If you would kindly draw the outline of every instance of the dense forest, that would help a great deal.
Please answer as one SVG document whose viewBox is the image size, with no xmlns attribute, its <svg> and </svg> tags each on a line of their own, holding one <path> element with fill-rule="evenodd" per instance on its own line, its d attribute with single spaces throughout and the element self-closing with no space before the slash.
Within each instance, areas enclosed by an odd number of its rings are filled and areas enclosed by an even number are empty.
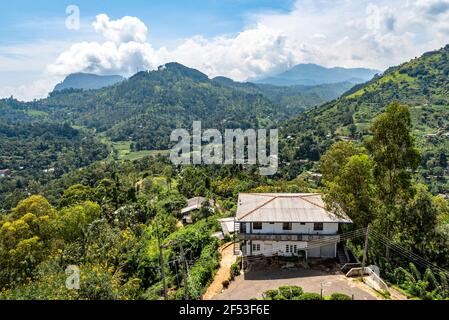
<svg viewBox="0 0 449 320">
<path fill-rule="evenodd" d="M 315 97 L 300 115 L 290 116 L 301 111 L 298 102 L 305 94 L 300 90 L 235 83 L 224 78 L 212 79 L 197 71 L 173 63 L 152 72 L 141 72 L 129 79 L 113 86 L 97 90 L 70 89 L 53 93 L 46 99 L 25 104 L 12 99 L 0 100 L 0 107 L 5 116 L 0 121 L 0 170 L 7 170 L 0 179 L 0 299 L 164 299 L 163 273 L 167 277 L 168 299 L 182 299 L 185 295 L 180 242 L 189 265 L 188 296 L 199 300 L 219 265 L 218 247 L 224 243 L 211 235 L 219 229 L 218 218 L 234 216 L 238 192 L 322 192 L 329 210 L 347 214 L 354 222 L 353 230 L 370 226 L 371 231 L 433 264 L 416 265 L 389 250 L 384 242 L 371 239 L 368 261 L 381 267 L 383 277 L 417 299 L 443 299 L 449 297 L 447 274 L 434 267 L 449 268 L 449 205 L 443 194 L 447 192 L 447 124 L 449 51 L 447 47 L 388 70 L 385 74 L 352 89 L 337 100 L 308 109 L 325 97 L 309 88 Z M 260 176 L 256 166 L 174 166 L 164 154 L 155 154 L 130 160 L 117 157 L 117 142 L 129 142 L 131 151 L 168 149 L 170 131 L 177 127 L 189 128 L 194 120 L 203 120 L 203 127 L 224 128 L 279 127 L 281 132 L 280 151 L 281 169 L 274 177 Z M 180 210 L 193 196 L 203 196 L 216 201 L 216 211 L 204 206 L 194 217 L 194 224 L 185 227 L 180 225 Z M 69 264 L 80 268 L 84 285 L 77 291 L 66 290 L 66 269 Z M 347 246 L 360 258 L 363 254 L 363 239 L 348 241 Z M 322 173 L 322 181 L 315 179 L 310 171 Z"/>
</svg>

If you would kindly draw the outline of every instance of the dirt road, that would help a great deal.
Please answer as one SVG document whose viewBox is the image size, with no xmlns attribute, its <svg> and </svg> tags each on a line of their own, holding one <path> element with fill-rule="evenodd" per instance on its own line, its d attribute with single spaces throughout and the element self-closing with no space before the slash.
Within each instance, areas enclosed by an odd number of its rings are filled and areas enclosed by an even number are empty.
<svg viewBox="0 0 449 320">
<path fill-rule="evenodd" d="M 231 265 L 235 262 L 237 257 L 234 256 L 233 247 L 232 243 L 228 243 L 219 249 L 221 253 L 222 257 L 221 258 L 220 267 L 216 274 L 212 283 L 208 288 L 206 292 L 203 296 L 203 300 L 212 300 L 216 295 L 221 293 L 223 288 L 222 282 L 229 279 Z"/>
</svg>

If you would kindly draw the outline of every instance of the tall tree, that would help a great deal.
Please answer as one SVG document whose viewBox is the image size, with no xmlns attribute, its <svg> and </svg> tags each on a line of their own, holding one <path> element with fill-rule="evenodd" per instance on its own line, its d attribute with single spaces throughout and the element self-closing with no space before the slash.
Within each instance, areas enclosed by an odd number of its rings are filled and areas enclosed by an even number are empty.
<svg viewBox="0 0 449 320">
<path fill-rule="evenodd" d="M 410 112 L 408 106 L 397 103 L 393 103 L 388 106 L 387 111 L 375 119 L 371 129 L 373 133 L 372 139 L 367 141 L 366 145 L 372 156 L 375 163 L 375 175 L 381 192 L 381 196 L 387 204 L 393 205 L 399 196 L 410 196 L 412 177 L 419 165 L 421 157 L 419 152 L 415 145 L 415 140 L 412 134 L 412 124 Z"/>
<path fill-rule="evenodd" d="M 375 119 L 371 129 L 373 137 L 365 143 L 374 161 L 374 175 L 379 192 L 378 195 L 379 199 L 383 205 L 378 212 L 378 218 L 376 222 L 377 227 L 388 236 L 391 237 L 395 228 L 399 225 L 399 221 L 402 220 L 400 216 L 406 213 L 407 202 L 413 197 L 414 189 L 412 186 L 412 180 L 413 174 L 418 167 L 421 159 L 419 151 L 415 147 L 415 140 L 412 134 L 412 124 L 410 112 L 408 106 L 397 103 L 392 103 L 387 107 L 386 111 Z"/>
</svg>

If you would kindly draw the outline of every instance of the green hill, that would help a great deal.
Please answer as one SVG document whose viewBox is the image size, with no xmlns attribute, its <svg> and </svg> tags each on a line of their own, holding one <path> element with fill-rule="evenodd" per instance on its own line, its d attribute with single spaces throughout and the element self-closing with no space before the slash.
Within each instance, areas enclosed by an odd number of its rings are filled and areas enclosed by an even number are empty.
<svg viewBox="0 0 449 320">
<path fill-rule="evenodd" d="M 412 60 L 399 66 L 388 69 L 382 76 L 375 78 L 369 82 L 355 87 L 339 99 L 312 109 L 289 121 L 285 124 L 284 136 L 291 138 L 285 140 L 284 153 L 286 162 L 297 163 L 300 159 L 316 161 L 334 141 L 341 139 L 361 139 L 370 134 L 370 126 L 373 119 L 384 110 L 389 103 L 396 101 L 410 105 L 418 144 L 423 150 L 422 176 L 433 188 L 434 192 L 448 192 L 446 159 L 449 155 L 449 45 L 440 50 L 426 53 L 421 57 Z"/>
<path fill-rule="evenodd" d="M 198 71 L 175 63 L 169 63 L 155 71 L 138 73 L 129 79 L 112 86 L 98 90 L 71 90 L 52 93 L 49 98 L 38 102 L 37 110 L 52 110 L 48 116 L 55 122 L 67 121 L 75 125 L 94 129 L 98 132 L 103 132 L 113 141 L 132 141 L 133 150 L 155 150 L 166 149 L 170 147 L 169 137 L 172 130 L 176 128 L 190 128 L 194 120 L 202 120 L 204 128 L 247 128 L 268 127 L 274 124 L 276 120 L 286 118 L 285 112 L 260 93 L 248 93 L 217 83 Z"/>
<path fill-rule="evenodd" d="M 277 105 L 290 116 L 296 115 L 311 107 L 319 105 L 337 98 L 352 88 L 354 84 L 349 82 L 345 82 L 308 86 L 310 85 L 280 86 L 272 85 L 268 84 L 240 83 L 224 77 L 219 77 L 212 79 L 216 82 L 228 87 L 248 93 L 261 94 L 268 98 L 272 103 Z"/>
</svg>

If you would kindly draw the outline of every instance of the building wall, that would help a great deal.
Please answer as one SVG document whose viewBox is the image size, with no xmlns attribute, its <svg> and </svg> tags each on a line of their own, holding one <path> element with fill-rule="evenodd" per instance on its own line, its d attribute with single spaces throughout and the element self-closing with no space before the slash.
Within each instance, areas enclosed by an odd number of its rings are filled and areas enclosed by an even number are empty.
<svg viewBox="0 0 449 320">
<path fill-rule="evenodd" d="M 253 227 L 251 233 L 256 234 L 312 234 L 316 235 L 325 234 L 329 235 L 330 234 L 338 234 L 338 223 L 323 223 L 323 231 L 314 231 L 314 223 L 306 223 L 303 225 L 300 223 L 292 223 L 292 230 L 283 230 L 283 223 L 276 223 L 272 224 L 268 223 L 262 223 L 262 230 L 255 230 Z M 246 233 L 250 233 L 251 227 L 251 223 L 246 223 Z"/>
<path fill-rule="evenodd" d="M 308 242 L 292 241 L 281 241 L 277 242 L 273 241 L 254 241 L 247 241 L 244 253 L 245 256 L 260 256 L 260 255 L 269 257 L 274 255 L 285 256 L 292 256 L 299 251 L 307 250 L 307 258 L 335 258 L 337 245 L 336 244 L 332 244 L 321 247 L 308 249 Z"/>
</svg>

